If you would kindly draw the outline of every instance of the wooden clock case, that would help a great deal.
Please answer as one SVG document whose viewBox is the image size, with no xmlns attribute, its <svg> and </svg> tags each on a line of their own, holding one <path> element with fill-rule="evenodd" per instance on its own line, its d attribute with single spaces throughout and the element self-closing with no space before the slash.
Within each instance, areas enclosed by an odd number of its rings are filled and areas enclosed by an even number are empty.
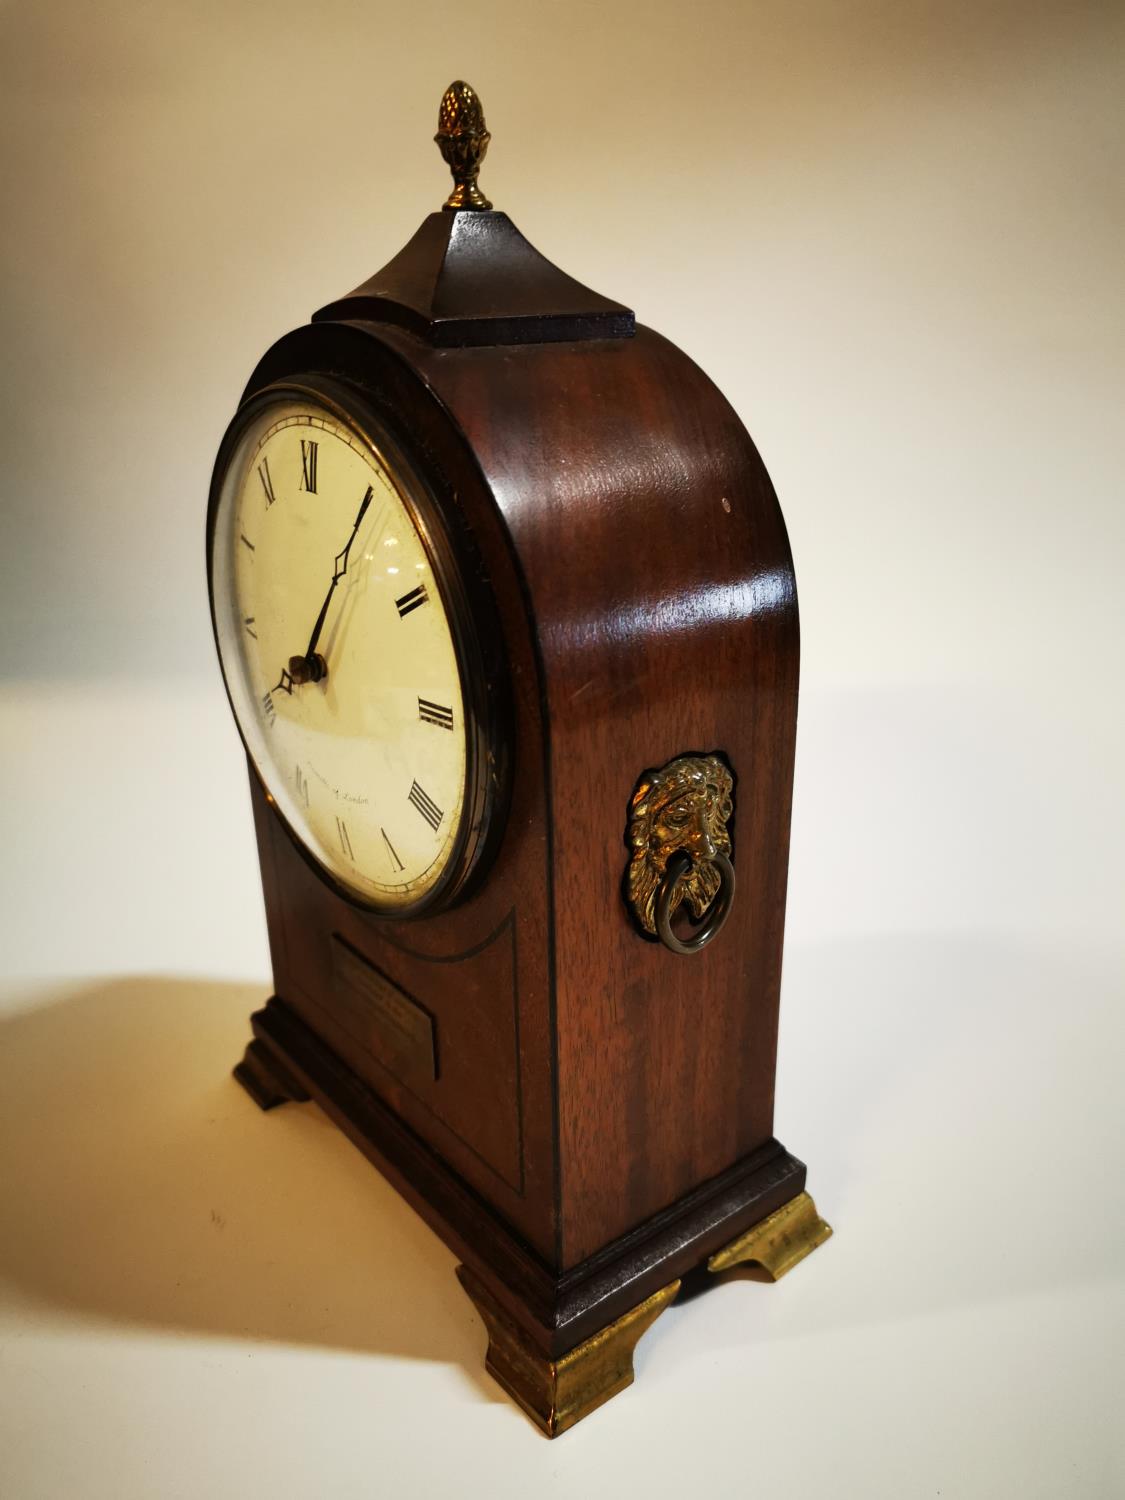
<svg viewBox="0 0 1125 1500">
<path fill-rule="evenodd" d="M 379 917 L 337 892 L 309 863 L 250 774 L 277 996 L 253 1018 L 254 1039 L 236 1074 L 262 1106 L 311 1096 L 392 1182 L 462 1260 L 462 1278 L 490 1325 L 489 1366 L 547 1432 L 558 1431 L 631 1379 L 629 1357 L 569 1390 L 566 1371 L 611 1330 L 652 1320 L 681 1277 L 802 1198 L 806 1169 L 773 1138 L 775 1062 L 798 686 L 798 610 L 790 551 L 776 494 L 751 439 L 723 395 L 689 358 L 622 307 L 583 288 L 542 259 L 501 213 L 447 210 L 433 215 L 385 270 L 275 345 L 257 366 L 243 398 L 313 371 L 347 385 L 378 413 L 428 476 L 475 583 L 508 757 L 494 846 L 472 887 L 449 908 L 409 921 Z M 732 836 L 738 891 L 723 931 L 699 954 L 683 959 L 639 931 L 622 894 L 629 802 L 641 774 L 687 752 L 720 754 L 734 776 Z M 372 1004 L 362 974 L 408 998 L 405 1019 Z"/>
</svg>

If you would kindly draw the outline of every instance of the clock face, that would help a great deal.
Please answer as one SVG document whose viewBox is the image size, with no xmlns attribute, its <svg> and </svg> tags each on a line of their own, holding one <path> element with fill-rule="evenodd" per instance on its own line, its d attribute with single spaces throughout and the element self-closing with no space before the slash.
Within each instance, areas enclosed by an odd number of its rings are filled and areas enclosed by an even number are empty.
<svg viewBox="0 0 1125 1500">
<path fill-rule="evenodd" d="M 253 765 L 289 828 L 319 866 L 351 894 L 380 909 L 401 914 L 433 893 L 455 860 L 466 812 L 470 741 L 455 632 L 418 501 L 422 480 L 344 409 L 313 394 L 289 389 L 264 394 L 236 420 L 226 446 L 228 457 L 218 484 L 211 534 L 212 603 L 221 662 L 234 711 Z"/>
</svg>

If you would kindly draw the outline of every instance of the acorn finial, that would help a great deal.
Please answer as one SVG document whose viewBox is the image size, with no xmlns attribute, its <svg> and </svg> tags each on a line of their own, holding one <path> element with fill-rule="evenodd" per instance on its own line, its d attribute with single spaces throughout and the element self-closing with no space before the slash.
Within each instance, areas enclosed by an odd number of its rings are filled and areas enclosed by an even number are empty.
<svg viewBox="0 0 1125 1500">
<path fill-rule="evenodd" d="M 434 138 L 453 175 L 455 187 L 443 207 L 452 210 L 489 210 L 493 205 L 480 191 L 477 185 L 478 174 L 491 137 L 486 127 L 481 103 L 475 91 L 465 81 L 457 80 L 448 87 L 441 100 L 437 133 Z"/>
</svg>

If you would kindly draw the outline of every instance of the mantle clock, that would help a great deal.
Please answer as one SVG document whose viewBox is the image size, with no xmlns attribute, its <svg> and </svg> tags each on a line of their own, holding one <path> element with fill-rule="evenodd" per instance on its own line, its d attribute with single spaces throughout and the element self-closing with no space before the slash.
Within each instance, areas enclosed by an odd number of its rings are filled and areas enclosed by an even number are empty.
<svg viewBox="0 0 1125 1500">
<path fill-rule="evenodd" d="M 452 195 L 383 269 L 275 344 L 258 363 L 218 453 L 209 502 L 207 548 L 213 627 L 229 701 L 247 753 L 276 994 L 252 1019 L 253 1037 L 234 1075 L 260 1107 L 314 1099 L 459 1257 L 458 1276 L 488 1329 L 487 1368 L 546 1434 L 557 1435 L 631 1382 L 634 1344 L 675 1296 L 684 1275 L 755 1261 L 777 1278 L 830 1234 L 805 1189 L 805 1167 L 773 1137 L 774 1082 L 798 684 L 798 612 L 790 551 L 778 501 L 758 453 L 730 404 L 692 361 L 623 306 L 582 286 L 546 260 L 482 194 L 477 175 L 490 138 L 476 93 L 458 81 L 442 97 L 436 140 L 455 180 Z"/>
</svg>

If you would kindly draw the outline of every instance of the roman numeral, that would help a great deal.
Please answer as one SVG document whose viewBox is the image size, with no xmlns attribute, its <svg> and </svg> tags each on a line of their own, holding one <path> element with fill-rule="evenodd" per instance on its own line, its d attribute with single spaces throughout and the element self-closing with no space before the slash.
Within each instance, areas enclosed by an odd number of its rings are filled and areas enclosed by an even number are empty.
<svg viewBox="0 0 1125 1500">
<path fill-rule="evenodd" d="M 417 782 L 413 780 L 408 799 L 436 833 L 442 819 L 443 812 L 420 786 Z"/>
<path fill-rule="evenodd" d="M 263 710 L 270 725 L 272 727 L 275 721 L 276 715 L 276 711 L 271 690 L 263 695 L 262 702 Z"/>
<path fill-rule="evenodd" d="M 297 793 L 299 798 L 303 801 L 306 808 L 308 808 L 310 803 L 309 784 L 306 777 L 303 773 L 300 765 L 296 765 L 294 774 Z"/>
<path fill-rule="evenodd" d="M 342 852 L 349 860 L 354 860 L 354 856 L 347 828 L 346 823 L 337 816 L 336 820 L 338 833 Z"/>
<path fill-rule="evenodd" d="M 387 850 L 398 871 L 404 870 L 404 866 L 387 835 L 384 829 L 381 828 L 380 831 Z"/>
<path fill-rule="evenodd" d="M 419 717 L 422 721 L 453 731 L 453 712 L 451 708 L 438 705 L 419 697 L 418 702 Z"/>
<path fill-rule="evenodd" d="M 404 618 L 410 612 L 428 602 L 427 586 L 423 583 L 395 601 L 400 618 Z"/>
<path fill-rule="evenodd" d="M 244 533 L 240 533 L 241 540 L 248 548 L 252 553 L 256 550 L 253 544 L 249 540 Z"/>
<path fill-rule="evenodd" d="M 248 633 L 252 638 L 257 639 L 256 631 L 252 628 L 255 622 L 255 617 L 244 617 L 244 624 Z"/>
<path fill-rule="evenodd" d="M 300 488 L 312 493 L 317 493 L 317 468 L 318 442 L 311 440 L 301 440 L 302 479 Z"/>
<path fill-rule="evenodd" d="M 258 471 L 265 495 L 267 509 L 275 503 L 276 498 L 268 464 L 268 458 L 264 456 L 258 467 Z"/>
</svg>

